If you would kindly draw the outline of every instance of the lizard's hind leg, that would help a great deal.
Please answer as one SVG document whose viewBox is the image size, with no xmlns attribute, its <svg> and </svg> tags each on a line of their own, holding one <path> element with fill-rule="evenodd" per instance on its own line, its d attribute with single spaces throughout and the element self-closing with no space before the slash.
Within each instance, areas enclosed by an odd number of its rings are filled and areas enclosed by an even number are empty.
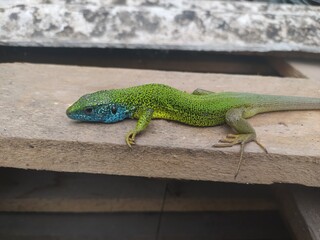
<svg viewBox="0 0 320 240">
<path fill-rule="evenodd" d="M 256 133 L 254 129 L 250 124 L 242 115 L 252 115 L 245 111 L 250 111 L 243 108 L 238 108 L 236 109 L 232 109 L 227 112 L 226 117 L 226 121 L 229 126 L 235 130 L 239 134 L 228 134 L 226 138 L 220 140 L 218 144 L 212 145 L 215 147 L 231 147 L 239 143 L 241 147 L 240 150 L 240 157 L 235 175 L 235 179 L 236 178 L 240 170 L 242 164 L 244 149 L 245 145 L 250 142 L 253 141 L 267 153 L 266 149 L 261 143 L 257 141 L 256 137 Z"/>
<path fill-rule="evenodd" d="M 194 95 L 204 95 L 213 94 L 217 94 L 214 92 L 210 91 L 198 88 L 196 89 L 191 93 Z"/>
</svg>

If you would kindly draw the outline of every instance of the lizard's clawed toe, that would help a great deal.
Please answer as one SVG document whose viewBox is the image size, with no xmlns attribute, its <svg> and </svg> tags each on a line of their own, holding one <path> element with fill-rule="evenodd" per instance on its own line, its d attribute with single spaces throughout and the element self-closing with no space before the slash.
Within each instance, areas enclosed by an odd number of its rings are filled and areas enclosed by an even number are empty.
<svg viewBox="0 0 320 240">
<path fill-rule="evenodd" d="M 131 146 L 135 144 L 135 137 L 136 133 L 133 131 L 129 131 L 131 132 L 128 132 L 125 139 L 127 144 L 131 149 L 133 147 Z"/>
<path fill-rule="evenodd" d="M 250 133 L 246 134 L 229 134 L 224 138 L 218 141 L 221 143 L 215 144 L 214 143 L 213 147 L 219 147 L 217 148 L 224 147 L 231 147 L 237 144 L 239 144 L 241 145 L 240 152 L 240 157 L 238 165 L 234 178 L 236 178 L 240 170 L 240 169 L 242 162 L 244 150 L 245 145 L 250 142 L 253 141 L 265 152 L 268 153 L 266 148 L 259 142 L 256 139 L 256 134 L 254 133 Z"/>
<path fill-rule="evenodd" d="M 244 141 L 243 136 L 241 136 L 242 134 L 237 135 L 233 134 L 229 134 L 224 138 L 219 140 L 220 143 L 212 145 L 215 147 L 231 147 Z"/>
<path fill-rule="evenodd" d="M 228 133 L 227 138 L 237 138 L 238 135 L 236 134 L 229 134 Z"/>
</svg>

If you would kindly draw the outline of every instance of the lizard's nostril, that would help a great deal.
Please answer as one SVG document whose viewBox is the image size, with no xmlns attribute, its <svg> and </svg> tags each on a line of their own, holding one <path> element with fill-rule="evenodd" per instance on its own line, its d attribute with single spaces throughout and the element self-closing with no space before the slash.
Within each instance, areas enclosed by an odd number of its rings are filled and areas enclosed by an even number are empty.
<svg viewBox="0 0 320 240">
<path fill-rule="evenodd" d="M 71 118 L 72 114 L 72 109 L 73 105 L 72 105 L 68 107 L 66 111 L 66 115 Z"/>
</svg>

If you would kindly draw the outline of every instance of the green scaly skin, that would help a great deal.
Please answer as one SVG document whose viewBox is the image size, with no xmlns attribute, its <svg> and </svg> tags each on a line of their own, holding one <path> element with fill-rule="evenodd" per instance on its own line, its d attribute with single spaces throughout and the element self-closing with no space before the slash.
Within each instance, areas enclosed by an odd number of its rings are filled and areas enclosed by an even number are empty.
<svg viewBox="0 0 320 240">
<path fill-rule="evenodd" d="M 68 108 L 67 115 L 71 118 L 78 120 L 83 120 L 83 114 L 92 114 L 84 112 L 88 107 L 93 108 L 104 106 L 109 109 L 112 105 L 121 114 L 127 114 L 126 117 L 138 119 L 136 128 L 130 131 L 126 136 L 126 143 L 130 146 L 135 143 L 135 136 L 146 128 L 152 119 L 164 119 L 176 121 L 190 125 L 202 127 L 220 125 L 226 123 L 238 133 L 236 134 L 230 134 L 225 138 L 221 140 L 219 144 L 215 144 L 214 147 L 230 147 L 236 144 L 241 144 L 240 159 L 235 176 L 239 173 L 245 144 L 252 141 L 256 142 L 266 153 L 267 151 L 256 139 L 256 132 L 246 119 L 251 117 L 259 113 L 276 111 L 295 110 L 307 110 L 320 109 L 320 98 L 314 98 L 296 97 L 229 92 L 215 93 L 199 89 L 190 94 L 162 84 L 148 84 L 146 85 L 123 89 L 105 90 L 83 96 L 78 101 Z M 105 118 L 112 117 L 113 113 L 108 112 Z M 94 118 L 87 121 L 103 121 Z M 123 117 L 120 118 L 111 121 L 122 121 Z M 103 120 L 105 122 L 109 120 Z"/>
</svg>

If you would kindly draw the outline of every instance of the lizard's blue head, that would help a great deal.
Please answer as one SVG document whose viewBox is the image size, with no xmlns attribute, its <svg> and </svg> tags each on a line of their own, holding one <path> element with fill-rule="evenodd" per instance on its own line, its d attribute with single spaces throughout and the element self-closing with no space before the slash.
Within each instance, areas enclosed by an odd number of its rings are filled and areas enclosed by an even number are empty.
<svg viewBox="0 0 320 240">
<path fill-rule="evenodd" d="M 84 121 L 97 122 L 112 123 L 124 120 L 125 118 L 129 118 L 132 114 L 130 109 L 127 109 L 125 105 L 117 102 L 113 100 L 112 94 L 112 90 L 108 91 L 101 91 L 90 94 L 84 95 L 67 109 L 66 113 L 68 117 L 75 120 Z"/>
</svg>

